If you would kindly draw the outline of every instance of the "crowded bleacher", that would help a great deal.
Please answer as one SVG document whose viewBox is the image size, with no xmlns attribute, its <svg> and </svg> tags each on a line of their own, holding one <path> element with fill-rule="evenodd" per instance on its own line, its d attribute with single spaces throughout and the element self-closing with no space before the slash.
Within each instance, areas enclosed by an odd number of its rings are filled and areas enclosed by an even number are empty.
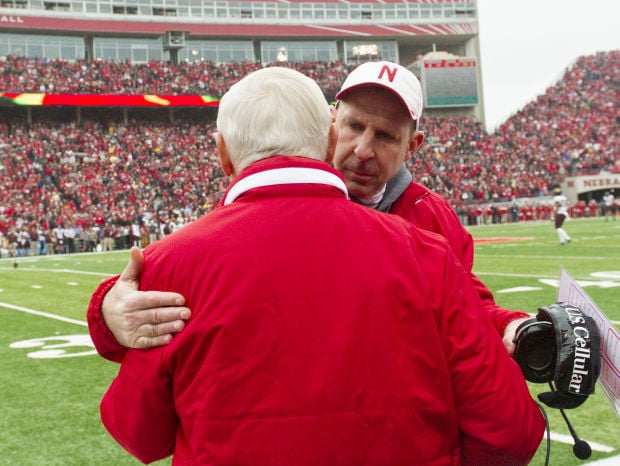
<svg viewBox="0 0 620 466">
<path fill-rule="evenodd" d="M 22 57 L 8 56 L 4 62 L 0 62 L 0 73 L 3 79 L 2 90 L 20 93 L 34 92 L 66 94 L 77 93 L 110 94 L 209 95 L 220 98 L 232 84 L 247 74 L 260 68 L 261 64 L 254 62 L 234 62 L 219 64 L 207 61 L 185 62 L 175 65 L 169 63 L 153 62 L 138 64 L 100 60 L 89 62 L 82 60 L 71 62 L 59 60 L 35 60 Z M 302 72 L 319 83 L 328 98 L 335 96 L 348 72 L 356 65 L 346 65 L 340 62 L 306 62 L 302 63 L 280 63 L 279 66 L 290 66 Z"/>
<path fill-rule="evenodd" d="M 30 122 L 0 108 L 0 231 L 4 248 L 13 256 L 127 248 L 134 244 L 142 246 L 183 226 L 214 207 L 229 181 L 220 171 L 213 141 L 214 119 L 153 120 L 144 109 L 144 118 L 115 118 L 62 121 L 46 118 L 45 112 L 35 113 Z M 549 219 L 552 208 L 541 200 L 566 177 L 605 171 L 620 173 L 620 124 L 617 104 L 620 78 L 620 50 L 580 57 L 553 86 L 514 115 L 490 135 L 480 123 L 470 118 L 442 118 L 423 116 L 421 124 L 426 136 L 425 145 L 408 166 L 415 179 L 447 198 L 464 224 Z M 0 92 L 203 95 L 220 97 L 231 84 L 261 65 L 254 63 L 185 63 L 177 66 L 158 62 L 136 65 L 125 62 L 38 60 L 9 56 L 0 61 Z M 328 99 L 332 99 L 352 65 L 311 62 L 291 65 L 318 81 Z M 574 216 L 600 215 L 600 205 L 572 205 Z"/>
</svg>

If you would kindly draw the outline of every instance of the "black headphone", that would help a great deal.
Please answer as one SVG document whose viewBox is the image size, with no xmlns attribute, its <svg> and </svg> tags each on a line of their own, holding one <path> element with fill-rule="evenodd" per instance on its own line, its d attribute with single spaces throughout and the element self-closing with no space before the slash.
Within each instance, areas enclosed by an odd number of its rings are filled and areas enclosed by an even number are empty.
<svg viewBox="0 0 620 466">
<path fill-rule="evenodd" d="M 515 349 L 514 358 L 521 368 L 527 380 L 534 383 L 548 383 L 551 391 L 538 394 L 539 400 L 550 407 L 559 409 L 574 440 L 573 452 L 578 459 L 588 459 L 592 453 L 588 443 L 580 439 L 568 419 L 563 409 L 577 408 L 594 392 L 595 384 L 600 373 L 600 335 L 596 322 L 577 307 L 564 303 L 557 303 L 538 309 L 538 315 L 522 323 L 517 329 L 515 339 Z M 545 464 L 548 464 L 550 449 L 549 426 L 543 407 L 539 404 L 547 425 L 547 454 Z"/>
<path fill-rule="evenodd" d="M 522 323 L 517 329 L 514 342 L 515 348 L 514 358 L 518 363 L 522 370 L 526 379 L 531 382 L 538 383 L 543 383 L 552 380 L 555 372 L 556 348 L 553 333 L 553 326 L 551 322 L 543 321 L 539 321 L 537 317 L 533 317 Z"/>
<path fill-rule="evenodd" d="M 539 394 L 539 399 L 549 407 L 563 409 L 570 409 L 580 406 L 594 390 L 600 371 L 600 336 L 596 322 L 579 308 L 565 303 L 556 303 L 539 309 L 537 316 L 526 321 L 519 326 L 516 332 L 514 357 L 520 366 L 527 380 L 536 383 L 555 382 L 556 391 Z"/>
</svg>

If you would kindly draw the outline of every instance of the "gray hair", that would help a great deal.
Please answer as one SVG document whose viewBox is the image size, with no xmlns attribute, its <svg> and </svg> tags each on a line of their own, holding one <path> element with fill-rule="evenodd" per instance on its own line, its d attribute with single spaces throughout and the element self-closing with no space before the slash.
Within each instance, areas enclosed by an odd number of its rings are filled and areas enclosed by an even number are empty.
<svg viewBox="0 0 620 466">
<path fill-rule="evenodd" d="M 331 116 L 329 106 L 319 86 L 310 78 L 293 69 L 273 66 L 265 68 L 251 73 L 232 86 L 220 101 L 217 119 L 217 129 L 224 138 L 233 165 L 237 173 L 253 162 L 274 155 L 302 156 L 324 161 L 327 155 L 329 130 L 331 122 Z"/>
</svg>

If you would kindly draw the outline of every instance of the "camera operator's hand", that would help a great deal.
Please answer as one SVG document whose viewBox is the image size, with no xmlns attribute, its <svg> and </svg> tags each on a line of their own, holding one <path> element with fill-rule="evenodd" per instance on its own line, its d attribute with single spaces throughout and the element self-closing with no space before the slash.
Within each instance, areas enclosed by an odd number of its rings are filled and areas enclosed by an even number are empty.
<svg viewBox="0 0 620 466">
<path fill-rule="evenodd" d="M 184 296 L 174 292 L 138 291 L 140 274 L 143 264 L 143 255 L 139 248 L 133 247 L 130 252 L 130 260 L 127 266 L 116 283 L 107 293 L 103 301 L 101 311 L 106 324 L 121 346 L 132 348 L 147 348 L 165 345 L 171 341 L 174 334 L 180 332 L 185 326 L 185 321 L 191 317 L 191 311 L 184 305 Z"/>
<path fill-rule="evenodd" d="M 502 340 L 505 347 L 509 354 L 512 356 L 514 355 L 515 347 L 514 338 L 515 340 L 516 332 L 517 328 L 524 322 L 529 320 L 529 316 L 524 318 L 521 318 L 511 321 L 505 328 Z"/>
</svg>

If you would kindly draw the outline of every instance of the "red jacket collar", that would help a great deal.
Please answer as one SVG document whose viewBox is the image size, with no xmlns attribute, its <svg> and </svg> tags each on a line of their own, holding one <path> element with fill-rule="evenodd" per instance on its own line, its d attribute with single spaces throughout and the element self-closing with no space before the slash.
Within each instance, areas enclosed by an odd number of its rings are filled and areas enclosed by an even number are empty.
<svg viewBox="0 0 620 466">
<path fill-rule="evenodd" d="M 348 199 L 348 193 L 342 175 L 326 163 L 305 157 L 276 155 L 253 163 L 244 169 L 236 179 L 229 186 L 220 204 L 227 205 L 248 190 L 263 186 L 267 186 L 291 184 L 320 184 L 333 186 L 341 190 Z"/>
</svg>

